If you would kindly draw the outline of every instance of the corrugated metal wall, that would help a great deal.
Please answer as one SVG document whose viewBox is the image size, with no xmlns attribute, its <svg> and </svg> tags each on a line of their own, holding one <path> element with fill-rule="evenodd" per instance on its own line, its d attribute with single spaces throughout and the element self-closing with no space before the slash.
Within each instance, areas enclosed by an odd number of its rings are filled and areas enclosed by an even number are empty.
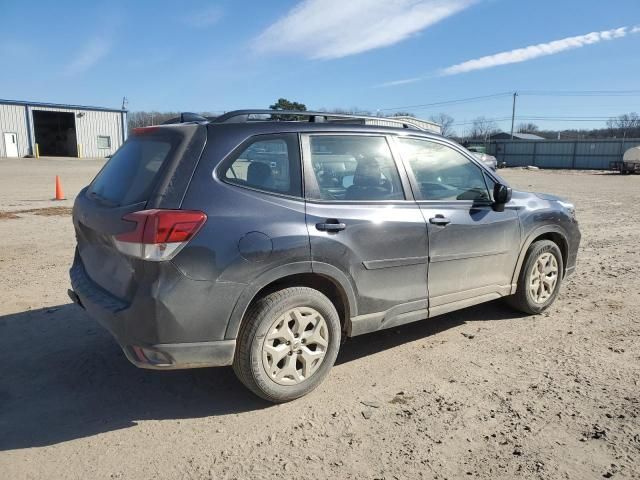
<svg viewBox="0 0 640 480">
<path fill-rule="evenodd" d="M 608 139 L 606 140 L 580 140 L 576 141 L 564 140 L 527 141 L 519 140 L 494 140 L 488 146 L 488 153 L 495 156 L 499 162 L 506 162 L 508 166 L 535 166 L 543 168 L 590 169 L 608 169 L 611 161 L 620 161 L 625 151 L 636 146 L 640 146 L 640 139 Z"/>
<path fill-rule="evenodd" d="M 0 157 L 6 156 L 6 151 L 4 143 L 4 133 L 17 133 L 18 153 L 21 158 L 29 154 L 29 136 L 27 128 L 27 120 L 26 107 L 20 105 L 0 104 Z"/>
<path fill-rule="evenodd" d="M 104 157 L 112 154 L 120 147 L 123 142 L 122 133 L 122 117 L 120 112 L 99 111 L 49 107 L 43 107 L 35 106 L 29 108 L 33 111 L 44 111 L 67 112 L 74 113 L 76 128 L 77 143 L 82 145 L 82 157 Z M 97 136 L 109 136 L 111 140 L 111 148 L 107 149 L 98 149 Z M 30 115 L 31 128 L 33 132 L 33 115 Z"/>
<path fill-rule="evenodd" d="M 20 157 L 34 154 L 30 147 L 35 144 L 35 136 L 33 120 L 33 111 L 48 111 L 73 113 L 75 121 L 77 142 L 81 147 L 83 157 L 104 157 L 112 154 L 124 143 L 123 132 L 123 119 L 122 112 L 85 109 L 79 109 L 49 106 L 29 105 L 16 105 L 9 103 L 0 103 L 0 157 L 6 156 L 3 133 L 16 133 L 18 138 L 18 152 Z M 110 148 L 98 148 L 98 136 L 109 136 L 111 144 Z"/>
<path fill-rule="evenodd" d="M 441 133 L 441 127 L 434 123 L 426 121 L 411 117 L 394 117 L 396 121 L 392 121 L 386 120 L 382 117 L 378 118 L 368 118 L 363 122 L 367 125 L 372 125 L 390 127 L 398 127 L 398 121 L 406 123 L 415 125 L 427 131 L 437 133 Z"/>
</svg>

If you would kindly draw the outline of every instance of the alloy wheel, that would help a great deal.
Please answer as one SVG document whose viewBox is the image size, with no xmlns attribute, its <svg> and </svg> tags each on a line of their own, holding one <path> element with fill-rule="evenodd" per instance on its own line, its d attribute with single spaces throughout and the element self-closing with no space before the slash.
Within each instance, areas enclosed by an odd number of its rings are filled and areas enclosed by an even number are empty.
<svg viewBox="0 0 640 480">
<path fill-rule="evenodd" d="M 531 298 L 535 303 L 542 304 L 546 302 L 553 294 L 556 288 L 558 281 L 558 276 L 559 272 L 557 259 L 552 253 L 546 252 L 539 256 L 533 266 L 529 279 L 529 290 Z"/>
<path fill-rule="evenodd" d="M 269 377 L 275 382 L 281 385 L 296 385 L 311 377 L 318 369 L 323 362 L 329 343 L 329 332 L 326 321 L 318 311 L 309 307 L 296 307 L 288 310 L 275 320 L 269 329 L 263 343 L 262 352 L 262 358 L 263 366 Z"/>
</svg>

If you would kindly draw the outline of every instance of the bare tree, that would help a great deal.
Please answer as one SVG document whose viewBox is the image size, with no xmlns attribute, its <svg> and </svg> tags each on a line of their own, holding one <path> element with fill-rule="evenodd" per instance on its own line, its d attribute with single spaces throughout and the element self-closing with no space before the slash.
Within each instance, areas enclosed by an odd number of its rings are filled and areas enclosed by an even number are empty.
<svg viewBox="0 0 640 480">
<path fill-rule="evenodd" d="M 614 137 L 640 137 L 640 115 L 634 112 L 621 115 L 617 117 L 609 119 L 606 123 L 608 128 L 608 135 Z"/>
<path fill-rule="evenodd" d="M 609 129 L 616 130 L 623 130 L 632 129 L 640 127 L 640 115 L 632 111 L 631 113 L 618 116 L 607 121 L 607 125 Z"/>
<path fill-rule="evenodd" d="M 180 112 L 169 112 L 147 111 L 131 111 L 127 113 L 127 125 L 129 133 L 134 128 L 158 125 L 170 120 L 176 121 L 180 116 Z M 219 113 L 209 112 L 199 112 L 199 114 L 205 117 L 212 118 L 220 114 Z"/>
<path fill-rule="evenodd" d="M 539 131 L 540 130 L 538 126 L 536 124 L 532 123 L 520 123 L 517 128 L 517 132 L 520 133 L 535 133 Z"/>
<path fill-rule="evenodd" d="M 485 139 L 491 135 L 498 132 L 499 130 L 496 122 L 483 116 L 480 116 L 473 120 L 472 127 L 469 136 L 476 139 Z"/>
<path fill-rule="evenodd" d="M 445 113 L 438 113 L 440 114 L 430 116 L 430 120 L 440 125 L 441 129 L 441 134 L 444 136 L 449 136 L 453 134 L 452 125 L 455 119 L 449 115 Z"/>
<path fill-rule="evenodd" d="M 178 112 L 169 112 L 147 111 L 134 111 L 127 114 L 128 129 L 130 130 L 134 128 L 163 124 L 162 123 L 173 118 L 179 117 L 180 113 Z"/>
</svg>

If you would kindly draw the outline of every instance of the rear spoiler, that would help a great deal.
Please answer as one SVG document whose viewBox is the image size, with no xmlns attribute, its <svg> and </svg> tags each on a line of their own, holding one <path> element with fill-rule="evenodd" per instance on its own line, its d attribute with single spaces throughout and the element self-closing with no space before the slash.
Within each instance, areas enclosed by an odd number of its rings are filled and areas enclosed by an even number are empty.
<svg viewBox="0 0 640 480">
<path fill-rule="evenodd" d="M 209 123 L 210 119 L 198 114 L 189 112 L 184 112 L 180 114 L 180 117 L 175 117 L 163 122 L 163 125 L 173 124 L 192 123 Z"/>
</svg>

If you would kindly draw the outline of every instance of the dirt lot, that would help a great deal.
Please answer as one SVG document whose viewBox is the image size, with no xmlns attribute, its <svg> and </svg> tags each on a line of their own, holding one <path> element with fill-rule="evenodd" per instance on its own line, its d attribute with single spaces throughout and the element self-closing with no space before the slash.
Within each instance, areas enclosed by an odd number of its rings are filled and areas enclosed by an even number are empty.
<svg viewBox="0 0 640 480">
<path fill-rule="evenodd" d="M 0 218 L 0 477 L 8 479 L 39 478 L 199 478 L 337 478 L 370 479 L 423 478 L 540 478 L 545 479 L 640 478 L 640 177 L 593 173 L 512 170 L 503 173 L 517 188 L 561 194 L 576 202 L 583 235 L 577 273 L 565 283 L 557 303 L 542 316 L 522 318 L 498 301 L 401 328 L 360 337 L 346 343 L 330 376 L 312 395 L 290 404 L 271 406 L 250 395 L 227 368 L 177 372 L 144 372 L 129 364 L 111 337 L 66 298 L 67 270 L 73 255 L 73 232 L 67 210 L 61 208 L 46 215 L 18 211 L 72 204 L 51 202 L 54 174 L 60 174 L 69 199 L 96 173 L 101 161 L 0 161 L 0 211 L 8 214 Z"/>
</svg>

